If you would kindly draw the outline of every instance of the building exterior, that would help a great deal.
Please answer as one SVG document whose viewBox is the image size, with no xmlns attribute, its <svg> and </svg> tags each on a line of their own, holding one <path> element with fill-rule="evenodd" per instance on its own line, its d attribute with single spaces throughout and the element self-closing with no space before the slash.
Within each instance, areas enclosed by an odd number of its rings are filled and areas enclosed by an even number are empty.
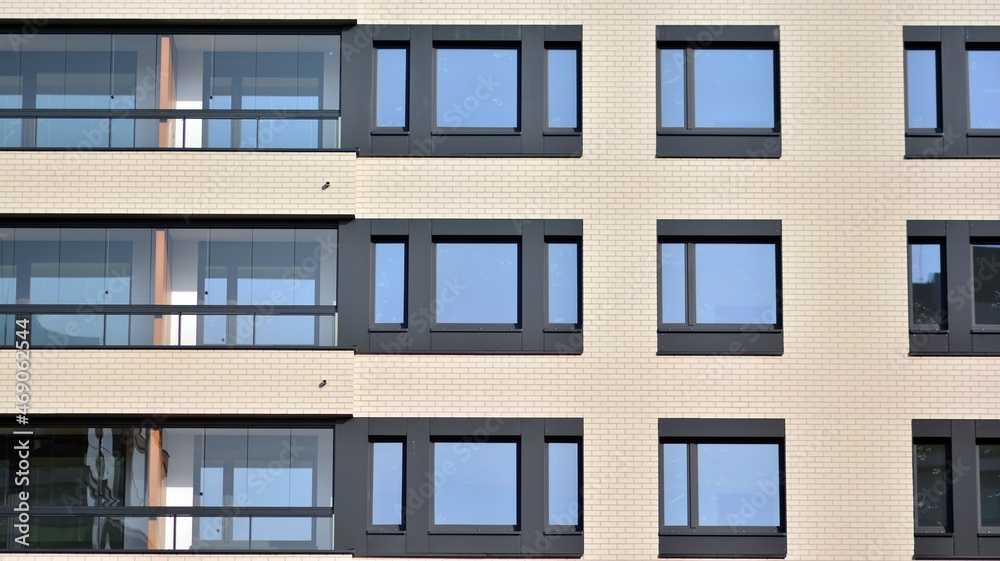
<svg viewBox="0 0 1000 561">
<path fill-rule="evenodd" d="M 1000 230 L 998 115 L 1000 20 L 990 5 L 963 3 L 638 2 L 606 4 L 572 0 L 458 4 L 432 1 L 63 3 L 13 0 L 0 9 L 6 39 L 0 41 L 0 193 L 0 316 L 4 321 L 1 377 L 9 376 L 2 542 L 16 559 L 153 558 L 166 549 L 181 558 L 314 559 L 317 551 L 335 557 L 781 558 L 799 560 L 1000 558 L 1000 396 L 996 269 Z"/>
</svg>

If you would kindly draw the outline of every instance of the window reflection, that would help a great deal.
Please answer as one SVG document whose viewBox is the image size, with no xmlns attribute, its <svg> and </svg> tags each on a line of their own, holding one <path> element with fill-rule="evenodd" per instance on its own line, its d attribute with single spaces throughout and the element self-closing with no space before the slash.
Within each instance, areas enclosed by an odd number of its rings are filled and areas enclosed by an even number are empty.
<svg viewBox="0 0 1000 561">
<path fill-rule="evenodd" d="M 517 510 L 517 443 L 436 442 L 433 449 L 435 472 L 446 475 L 435 479 L 433 512 L 435 525 L 495 525 L 512 526 L 518 523 Z"/>
<path fill-rule="evenodd" d="M 518 283 L 519 268 L 518 247 L 517 243 L 437 243 L 436 268 L 437 323 L 501 323 L 513 324 L 518 321 L 519 302 Z"/>
<path fill-rule="evenodd" d="M 436 127 L 473 128 L 516 128 L 519 123 L 518 99 L 519 93 L 518 68 L 518 49 L 492 48 L 437 48 L 436 53 Z"/>
</svg>

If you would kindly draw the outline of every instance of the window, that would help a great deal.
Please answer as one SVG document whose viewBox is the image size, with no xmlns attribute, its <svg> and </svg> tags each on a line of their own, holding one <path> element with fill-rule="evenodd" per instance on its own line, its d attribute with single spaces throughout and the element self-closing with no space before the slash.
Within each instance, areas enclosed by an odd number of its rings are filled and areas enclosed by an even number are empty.
<svg viewBox="0 0 1000 561">
<path fill-rule="evenodd" d="M 342 289 L 353 296 L 339 305 L 340 343 L 364 353 L 433 352 L 450 353 L 556 353 L 577 354 L 582 352 L 581 255 L 582 222 L 571 220 L 355 220 L 340 227 L 341 249 L 355 256 L 371 255 L 371 265 L 355 260 L 350 272 L 344 270 Z M 375 251 L 353 249 L 373 246 Z"/>
<path fill-rule="evenodd" d="M 14 499 L 23 491 L 29 492 L 31 511 L 29 547 L 12 540 L 3 542 L 8 550 L 67 551 L 113 550 L 124 551 L 333 551 L 333 475 L 334 451 L 332 426 L 266 426 L 232 423 L 216 426 L 150 424 L 150 418 L 133 421 L 117 420 L 104 425 L 77 424 L 64 426 L 33 418 L 33 435 L 4 428 L 0 434 L 5 446 L 0 458 L 8 471 L 7 506 L 0 510 L 5 529 L 12 531 L 17 516 Z M 26 442 L 31 449 L 31 484 L 25 489 L 15 484 L 16 447 Z"/>
<path fill-rule="evenodd" d="M 1000 221 L 907 221 L 909 255 L 910 289 L 910 355 L 993 355 L 1000 354 L 1000 334 L 996 328 L 1000 323 L 1000 255 Z"/>
<path fill-rule="evenodd" d="M 996 558 L 1000 553 L 1000 420 L 913 420 L 912 425 L 913 443 L 914 519 L 915 559 L 939 559 Z"/>
<path fill-rule="evenodd" d="M 580 113 L 580 47 L 583 29 L 579 26 L 456 26 L 444 25 L 385 26 L 358 26 L 344 32 L 344 41 L 351 45 L 351 55 L 344 58 L 344 80 L 359 86 L 344 91 L 344 105 L 352 108 L 352 115 L 344 121 L 343 146 L 357 147 L 361 155 L 390 156 L 457 156 L 478 155 L 579 157 L 582 153 Z M 374 82 L 374 90 L 365 86 Z M 374 105 L 374 112 L 364 110 Z"/>
<path fill-rule="evenodd" d="M 343 517 L 337 520 L 336 549 L 349 549 L 357 556 L 397 557 L 401 556 L 580 557 L 584 553 L 580 501 L 583 477 L 579 452 L 582 445 L 583 421 L 579 419 L 515 419 L 511 418 L 449 419 L 408 418 L 351 419 L 337 435 L 338 450 L 344 458 L 369 448 L 369 465 L 338 464 L 337 504 L 356 504 L 367 497 L 372 518 L 368 525 Z M 357 472 L 370 474 L 368 488 L 348 485 Z"/>
<path fill-rule="evenodd" d="M 304 31 L 277 27 L 265 33 L 235 29 L 215 34 L 217 26 L 203 30 L 146 32 L 121 30 L 113 33 L 65 32 L 51 31 L 12 39 L 0 48 L 0 109 L 18 110 L 14 115 L 0 119 L 1 148 L 90 149 L 194 149 L 313 150 L 339 148 L 340 86 L 340 36 L 326 30 Z"/>
<path fill-rule="evenodd" d="M 908 26 L 903 28 L 907 110 L 905 156 L 909 158 L 971 158 L 1000 156 L 1000 114 L 997 90 L 1000 85 L 997 76 L 1000 71 L 1000 27 L 970 26 Z"/>
<path fill-rule="evenodd" d="M 135 227 L 124 222 L 119 226 L 51 227 L 24 224 L 0 228 L 0 339 L 12 342 L 15 316 L 30 319 L 32 347 L 309 347 L 336 347 L 337 228 L 288 224 L 256 228 L 220 228 L 194 223 L 184 226 Z"/>
<path fill-rule="evenodd" d="M 774 26 L 657 26 L 658 116 L 657 157 L 780 157 L 779 81 L 778 28 Z"/>
<path fill-rule="evenodd" d="M 659 424 L 660 450 L 660 557 L 747 557 L 780 558 L 786 556 L 784 466 L 784 421 L 773 419 L 660 419 Z"/>
<path fill-rule="evenodd" d="M 780 302 L 780 221 L 660 220 L 658 224 L 659 252 L 659 311 L 658 346 L 660 354 L 782 354 Z"/>
</svg>

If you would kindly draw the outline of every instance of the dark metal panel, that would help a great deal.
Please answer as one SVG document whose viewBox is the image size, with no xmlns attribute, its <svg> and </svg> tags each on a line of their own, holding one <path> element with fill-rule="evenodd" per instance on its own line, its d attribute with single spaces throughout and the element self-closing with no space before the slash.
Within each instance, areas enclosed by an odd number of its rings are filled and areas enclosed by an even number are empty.
<svg viewBox="0 0 1000 561">
<path fill-rule="evenodd" d="M 994 536 L 981 536 L 979 539 L 979 555 L 983 558 L 992 559 L 996 559 L 1000 558 L 1000 537 Z"/>
<path fill-rule="evenodd" d="M 522 351 L 522 333 L 518 331 L 512 332 L 474 332 L 432 331 L 430 335 L 430 350 L 437 352 L 456 352 L 474 354 L 481 353 L 518 352 Z"/>
<path fill-rule="evenodd" d="M 432 92 L 433 88 L 431 68 L 434 64 L 431 30 L 431 26 L 412 26 L 409 57 L 409 75 L 410 85 L 408 93 L 409 105 L 408 117 L 410 133 L 409 137 L 410 143 L 409 154 L 419 156 L 429 156 L 435 153 L 434 139 L 431 137 L 433 106 Z"/>
<path fill-rule="evenodd" d="M 657 236 L 693 237 L 725 237 L 729 236 L 748 237 L 777 237 L 781 235 L 781 220 L 691 220 L 682 219 L 678 220 L 657 220 Z"/>
<path fill-rule="evenodd" d="M 456 534 L 432 534 L 428 536 L 429 547 L 426 552 L 432 555 L 473 557 L 478 556 L 488 557 L 507 556 L 517 556 L 520 552 L 520 537 L 516 532 L 508 535 Z"/>
<path fill-rule="evenodd" d="M 1000 156 L 1000 138 L 994 137 L 986 137 L 971 136 L 965 139 L 968 147 L 968 157 L 996 157 Z"/>
<path fill-rule="evenodd" d="M 582 42 L 582 25 L 561 25 L 557 26 L 551 25 L 543 26 L 544 40 L 548 42 Z"/>
<path fill-rule="evenodd" d="M 975 422 L 970 420 L 955 420 L 951 422 L 952 430 L 952 439 L 951 443 L 953 514 L 955 556 L 976 556 L 979 552 L 979 545 L 977 537 L 979 522 L 978 502 L 979 498 L 978 488 L 975 475 L 963 478 L 958 475 L 960 469 L 973 470 L 977 465 L 976 432 Z"/>
<path fill-rule="evenodd" d="M 435 299 L 434 274 L 434 248 L 431 237 L 432 223 L 428 220 L 411 220 L 407 263 L 407 286 L 409 351 L 431 351 L 431 327 L 434 321 Z"/>
<path fill-rule="evenodd" d="M 935 536 L 925 535 L 927 536 L 915 536 L 914 543 L 914 557 L 919 559 L 924 557 L 930 559 L 954 556 L 954 537 L 945 535 Z"/>
<path fill-rule="evenodd" d="M 380 236 L 406 236 L 409 232 L 409 220 L 403 219 L 379 219 L 377 220 L 371 220 L 371 234 L 373 237 Z"/>
<path fill-rule="evenodd" d="M 521 237 L 524 221 L 515 219 L 508 220 L 498 219 L 493 220 L 469 219 L 442 219 L 427 221 L 432 224 L 430 235 L 435 236 L 456 236 L 465 237 L 488 236 L 500 236 Z"/>
<path fill-rule="evenodd" d="M 970 225 L 968 221 L 948 221 L 946 225 L 947 236 L 945 246 L 945 276 L 948 286 L 948 299 L 949 353 L 971 353 L 973 349 L 971 333 L 973 306 L 971 290 L 972 285 L 972 251 L 969 242 Z M 961 290 L 953 290 L 959 286 Z"/>
<path fill-rule="evenodd" d="M 1000 238 L 1000 221 L 992 220 L 987 221 L 971 221 L 969 224 L 969 233 L 970 237 L 996 237 Z"/>
<path fill-rule="evenodd" d="M 950 345 L 949 340 L 950 338 L 949 333 L 909 333 L 910 355 L 937 355 L 948 354 Z"/>
<path fill-rule="evenodd" d="M 362 154 L 371 151 L 371 139 L 370 132 L 374 123 L 372 86 L 373 82 L 373 52 L 371 40 L 378 26 L 353 26 L 342 33 L 341 102 L 343 108 L 350 108 L 341 116 L 341 143 L 344 148 L 358 149 Z"/>
<path fill-rule="evenodd" d="M 406 543 L 406 555 L 425 555 L 429 550 L 428 530 L 431 526 L 430 512 L 433 499 L 433 477 L 430 459 L 430 419 L 407 419 L 408 430 L 406 445 L 406 495 L 405 499 Z"/>
<path fill-rule="evenodd" d="M 965 40 L 969 42 L 977 42 L 996 43 L 1000 42 L 1000 27 L 994 26 L 969 26 L 964 28 L 960 27 L 947 27 L 943 29 L 965 30 Z"/>
<path fill-rule="evenodd" d="M 405 156 L 409 154 L 410 138 L 410 134 L 388 135 L 377 134 L 370 137 L 371 147 L 371 155 L 388 156 Z"/>
<path fill-rule="evenodd" d="M 735 158 L 781 158 L 781 134 L 768 132 L 759 134 L 684 134 L 658 133 L 656 140 L 656 157 L 686 157 Z"/>
<path fill-rule="evenodd" d="M 477 42 L 488 41 L 519 41 L 522 37 L 522 27 L 515 25 L 433 25 L 432 30 L 433 41 L 473 41 Z"/>
<path fill-rule="evenodd" d="M 658 420 L 658 433 L 661 438 L 675 437 L 687 440 L 701 438 L 785 438 L 785 419 L 710 419 L 670 418 Z"/>
<path fill-rule="evenodd" d="M 548 557 L 557 557 L 578 558 L 583 556 L 584 552 L 584 539 L 583 534 L 545 533 L 534 531 L 535 538 L 531 542 L 531 550 L 525 552 L 526 556 L 535 556 L 536 553 L 542 553 Z"/>
<path fill-rule="evenodd" d="M 429 419 L 429 434 L 433 437 L 471 437 L 478 441 L 482 441 L 492 436 L 500 436 L 507 437 L 520 435 L 522 431 L 522 420 L 515 418 L 505 418 L 490 417 L 486 418 L 435 418 Z"/>
<path fill-rule="evenodd" d="M 785 535 L 673 535 L 665 536 L 661 535 L 659 541 L 660 557 L 684 557 L 707 558 L 723 557 L 748 558 L 784 558 L 787 554 L 787 540 Z"/>
<path fill-rule="evenodd" d="M 583 153 L 582 133 L 562 134 L 554 134 L 550 133 L 543 136 L 543 151 L 545 156 L 558 157 L 566 157 L 577 158 L 582 157 Z"/>
<path fill-rule="evenodd" d="M 334 473 L 334 510 L 336 517 L 334 542 L 339 550 L 353 549 L 357 555 L 365 555 L 368 540 L 366 538 L 366 516 L 358 514 L 367 512 L 367 487 L 368 475 L 367 461 L 361 459 L 368 457 L 367 419 L 357 418 L 346 421 L 337 427 L 335 436 Z"/>
<path fill-rule="evenodd" d="M 403 418 L 367 418 L 368 426 L 368 434 L 372 436 L 402 436 L 406 434 L 407 428 L 407 419 Z"/>
<path fill-rule="evenodd" d="M 916 439 L 923 438 L 951 438 L 951 421 L 947 420 L 927 419 L 915 419 L 911 421 L 912 438 Z"/>
<path fill-rule="evenodd" d="M 433 133 L 432 141 L 433 155 L 464 156 L 499 155 L 517 156 L 521 154 L 521 146 L 522 138 L 520 134 L 497 135 L 485 134 L 481 135 Z"/>
<path fill-rule="evenodd" d="M 946 141 L 950 146 L 954 141 L 954 137 L 955 133 L 949 133 L 946 140 L 945 134 L 939 134 L 924 136 L 907 136 L 905 140 L 905 154 L 907 158 L 917 159 L 924 158 L 938 158 L 947 157 L 945 149 Z M 955 153 L 951 156 L 961 156 L 962 154 Z"/>
<path fill-rule="evenodd" d="M 679 355 L 749 355 L 781 355 L 783 351 L 783 332 L 769 332 L 749 330 L 745 332 L 717 333 L 709 333 L 690 331 L 662 332 L 658 333 L 658 354 Z"/>
<path fill-rule="evenodd" d="M 339 344 L 346 347 L 354 347 L 362 352 L 369 351 L 368 328 L 370 324 L 369 318 L 371 254 L 370 249 L 370 233 L 371 223 L 367 220 L 354 220 L 341 225 L 338 236 L 339 243 L 337 272 L 338 282 Z"/>
<path fill-rule="evenodd" d="M 583 220 L 571 219 L 551 219 L 549 220 L 544 220 L 544 232 L 545 236 L 557 236 L 574 237 L 583 235 Z"/>
<path fill-rule="evenodd" d="M 712 46 L 717 42 L 779 42 L 779 27 L 770 25 L 662 25 L 656 27 L 656 41 L 681 42 L 700 47 L 707 47 Z"/>
<path fill-rule="evenodd" d="M 908 220 L 906 224 L 908 237 L 945 237 L 946 233 L 946 221 L 942 220 Z"/>
<path fill-rule="evenodd" d="M 379 533 L 367 535 L 367 550 L 363 552 L 354 551 L 355 556 L 388 557 L 396 557 L 406 555 L 406 534 L 393 534 Z"/>
<path fill-rule="evenodd" d="M 569 436 L 582 437 L 584 428 L 584 419 L 580 418 L 552 418 L 544 420 L 544 426 L 545 436 L 552 437 L 560 437 Z"/>
<path fill-rule="evenodd" d="M 969 146 L 966 134 L 968 130 L 968 82 L 967 53 L 965 48 L 964 27 L 945 27 L 941 29 L 940 82 L 941 84 L 942 129 L 943 135 L 940 155 L 945 157 L 966 156 L 969 152 Z"/>
<path fill-rule="evenodd" d="M 583 332 L 578 330 L 563 332 L 559 332 L 550 330 L 543 333 L 543 347 L 545 352 L 563 355 L 578 355 L 583 353 Z"/>
<path fill-rule="evenodd" d="M 411 26 L 405 25 L 388 25 L 376 24 L 367 27 L 372 27 L 372 38 L 376 43 L 383 42 L 404 42 L 409 41 L 411 34 Z"/>
<path fill-rule="evenodd" d="M 524 220 L 522 224 L 522 242 L 520 246 L 521 261 L 520 270 L 520 317 L 522 330 L 521 337 L 521 350 L 527 352 L 538 352 L 544 350 L 543 328 L 546 323 L 547 306 L 544 300 L 547 265 L 546 261 L 547 255 L 544 239 L 544 220 Z"/>
<path fill-rule="evenodd" d="M 977 438 L 989 438 L 993 439 L 1000 438 L 1000 420 L 975 420 Z"/>
<path fill-rule="evenodd" d="M 384 354 L 390 354 L 405 353 L 412 350 L 412 344 L 410 330 L 403 329 L 401 330 L 388 330 L 370 331 L 368 334 L 368 352 Z"/>
<path fill-rule="evenodd" d="M 971 333 L 972 354 L 989 354 L 991 355 L 1000 354 L 1000 333 Z"/>
<path fill-rule="evenodd" d="M 519 551 L 532 551 L 535 543 L 535 532 L 545 528 L 547 516 L 545 495 L 546 489 L 546 450 L 544 437 L 545 419 L 522 419 L 521 424 L 521 436 L 519 454 L 519 508 L 520 514 L 518 527 L 522 529 Z"/>
<path fill-rule="evenodd" d="M 522 44 L 519 52 L 520 60 L 520 113 L 519 122 L 521 134 L 521 154 L 543 154 L 543 130 L 545 122 L 545 105 L 547 101 L 545 86 L 547 82 L 545 74 L 546 68 L 543 30 L 542 26 L 525 26 L 522 31 Z"/>
<path fill-rule="evenodd" d="M 904 42 L 940 42 L 941 38 L 941 26 L 903 26 L 903 38 Z"/>
</svg>

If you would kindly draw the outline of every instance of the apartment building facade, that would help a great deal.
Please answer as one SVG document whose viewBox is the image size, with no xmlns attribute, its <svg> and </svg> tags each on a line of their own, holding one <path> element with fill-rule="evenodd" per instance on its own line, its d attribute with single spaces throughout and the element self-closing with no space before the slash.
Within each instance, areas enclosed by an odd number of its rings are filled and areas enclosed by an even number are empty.
<svg viewBox="0 0 1000 561">
<path fill-rule="evenodd" d="M 579 558 L 988 559 L 1000 557 L 1000 295 L 1000 197 L 996 187 L 1000 141 L 1000 19 L 991 6 L 943 3 L 595 3 L 572 0 L 464 4 L 437 2 L 124 2 L 114 6 L 17 0 L 1 8 L 0 73 L 0 337 L 12 404 L 2 424 L 5 499 L 0 514 L 0 549 L 17 559 L 151 559 L 166 553 L 185 559 L 446 558 Z"/>
</svg>

